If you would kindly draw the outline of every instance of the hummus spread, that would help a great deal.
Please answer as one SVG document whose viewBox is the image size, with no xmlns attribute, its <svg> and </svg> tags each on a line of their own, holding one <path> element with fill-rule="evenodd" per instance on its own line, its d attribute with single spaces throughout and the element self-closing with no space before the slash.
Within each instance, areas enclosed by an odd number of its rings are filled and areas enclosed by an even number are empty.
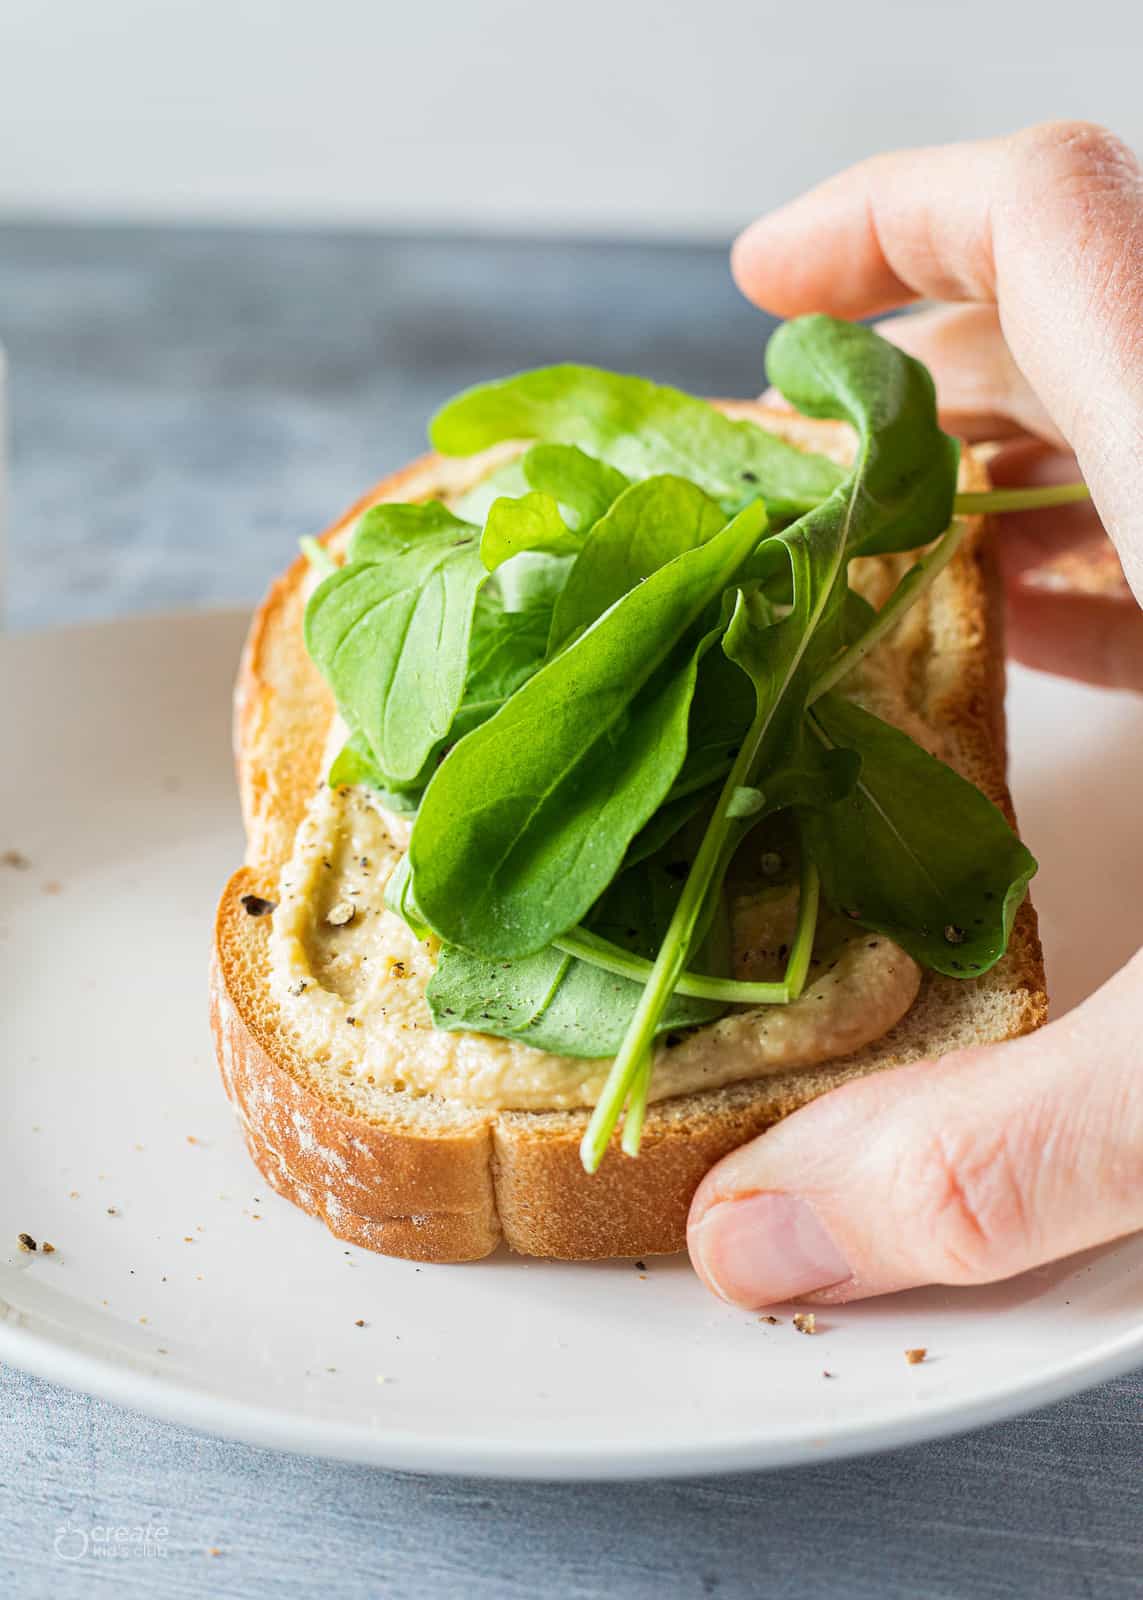
<svg viewBox="0 0 1143 1600">
<path fill-rule="evenodd" d="M 272 994 L 304 1054 L 349 1078 L 388 1090 L 435 1096 L 489 1110 L 561 1110 L 594 1105 L 611 1062 L 560 1056 L 500 1037 L 435 1029 L 424 995 L 435 966 L 436 940 L 422 942 L 383 903 L 384 888 L 407 843 L 409 823 L 380 809 L 364 789 L 333 790 L 323 783 L 314 794 L 283 873 L 270 937 Z M 716 1087 L 842 1056 L 884 1035 L 913 1004 L 920 982 L 919 967 L 887 938 L 822 917 L 809 981 L 800 999 L 788 1005 L 734 1009 L 716 1022 L 666 1038 L 655 1051 L 650 1100 Z M 731 903 L 735 977 L 762 981 L 780 976 L 796 916 L 796 890 L 759 884 L 742 889 Z"/>
</svg>

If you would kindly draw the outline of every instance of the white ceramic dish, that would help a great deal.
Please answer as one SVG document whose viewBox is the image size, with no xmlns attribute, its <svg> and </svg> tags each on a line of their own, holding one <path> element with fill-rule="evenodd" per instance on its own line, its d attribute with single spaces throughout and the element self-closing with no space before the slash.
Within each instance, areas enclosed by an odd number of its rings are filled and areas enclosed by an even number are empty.
<svg viewBox="0 0 1143 1600">
<path fill-rule="evenodd" d="M 228 696 L 243 626 L 238 616 L 200 614 L 2 640 L 0 851 L 22 851 L 29 866 L 1 866 L 0 1359 L 158 1416 L 262 1444 L 423 1471 L 594 1478 L 768 1467 L 901 1445 L 987 1422 L 1063 1395 L 1143 1362 L 1143 1238 L 977 1292 L 930 1290 L 821 1315 L 815 1337 L 717 1305 L 679 1259 L 575 1267 L 501 1257 L 471 1267 L 419 1267 L 346 1247 L 265 1188 L 246 1156 L 216 1076 L 205 1018 L 205 970 L 212 903 L 242 849 L 228 748 Z M 1010 698 L 1014 780 L 1026 835 L 1044 864 L 1037 891 L 1057 1002 L 1071 1005 L 1113 969 L 1139 941 L 1130 919 L 1143 899 L 1135 807 L 1143 785 L 1143 701 L 1098 694 L 1019 672 Z M 18 1231 L 55 1244 L 54 1255 L 19 1253 Z M 924 1365 L 906 1365 L 905 1348 L 928 1347 Z"/>
</svg>

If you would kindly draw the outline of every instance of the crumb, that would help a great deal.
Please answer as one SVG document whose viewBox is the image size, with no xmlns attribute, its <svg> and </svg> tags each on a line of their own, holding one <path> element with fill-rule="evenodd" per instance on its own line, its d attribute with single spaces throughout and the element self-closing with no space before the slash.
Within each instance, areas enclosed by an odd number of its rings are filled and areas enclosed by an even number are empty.
<svg viewBox="0 0 1143 1600">
<path fill-rule="evenodd" d="M 832 1379 L 836 1377 L 836 1374 L 823 1368 L 822 1373 L 823 1379 Z"/>
<path fill-rule="evenodd" d="M 45 1240 L 40 1247 L 42 1253 L 48 1255 L 56 1253 L 56 1247 L 51 1243 Z"/>
<path fill-rule="evenodd" d="M 377 1384 L 382 1385 L 389 1381 L 385 1375 L 378 1374 L 376 1377 Z"/>
<path fill-rule="evenodd" d="M 119 1212 L 118 1208 L 114 1206 L 110 1206 L 106 1208 L 106 1214 L 110 1216 L 118 1216 Z"/>
<path fill-rule="evenodd" d="M 288 986 L 288 993 L 294 997 L 299 997 L 305 992 L 308 987 L 307 979 L 300 978 Z"/>
<path fill-rule="evenodd" d="M 330 1366 L 325 1369 L 328 1373 L 332 1374 L 336 1373 L 338 1369 L 334 1366 Z"/>
<path fill-rule="evenodd" d="M 277 908 L 277 902 L 249 893 L 241 895 L 240 900 L 247 913 L 252 917 L 261 917 L 272 913 Z"/>
<path fill-rule="evenodd" d="M 7 849 L 0 858 L 5 866 L 17 870 L 26 870 L 30 868 L 31 862 L 27 855 L 16 849 Z"/>
<path fill-rule="evenodd" d="M 146 1316 L 140 1316 L 138 1319 L 139 1323 L 145 1325 L 149 1322 L 149 1318 Z"/>
<path fill-rule="evenodd" d="M 158 1347 L 157 1354 L 166 1356 L 169 1352 L 166 1347 Z"/>
<path fill-rule="evenodd" d="M 905 1358 L 908 1364 L 913 1365 L 920 1364 L 924 1362 L 927 1356 L 927 1347 L 918 1347 L 905 1350 Z"/>
<path fill-rule="evenodd" d="M 191 1145 L 197 1145 L 199 1141 L 196 1136 L 189 1134 L 185 1136 L 186 1138 L 186 1142 Z"/>
<path fill-rule="evenodd" d="M 135 1151 L 139 1152 L 143 1152 L 146 1147 L 142 1144 L 137 1142 L 134 1146 Z"/>
<path fill-rule="evenodd" d="M 646 1263 L 642 1260 L 637 1260 L 634 1264 L 637 1271 L 642 1274 L 645 1274 L 647 1270 Z"/>
<path fill-rule="evenodd" d="M 183 1242 L 194 1242 L 193 1236 L 184 1236 Z"/>
<path fill-rule="evenodd" d="M 19 1250 L 23 1253 L 33 1253 L 37 1251 L 38 1247 L 37 1242 L 31 1235 L 26 1232 L 20 1232 L 17 1237 L 17 1242 Z"/>
<path fill-rule="evenodd" d="M 49 895 L 57 895 L 62 892 L 63 884 L 57 880 L 48 880 L 43 883 L 41 887 L 44 894 Z"/>
<path fill-rule="evenodd" d="M 208 1556 L 216 1557 L 222 1554 L 222 1551 L 220 1547 L 209 1547 L 207 1551 Z"/>
<path fill-rule="evenodd" d="M 73 1190 L 69 1192 L 69 1198 L 74 1199 L 80 1197 L 80 1192 Z"/>
<path fill-rule="evenodd" d="M 197 1281 L 203 1281 L 203 1274 L 198 1272 L 195 1276 Z"/>
<path fill-rule="evenodd" d="M 327 924 L 336 927 L 346 926 L 352 922 L 356 914 L 356 909 L 350 901 L 344 900 L 338 902 L 327 911 L 326 920 Z"/>
<path fill-rule="evenodd" d="M 757 1319 L 762 1323 L 770 1325 L 779 1325 L 782 1320 L 771 1314 L 764 1314 Z"/>
<path fill-rule="evenodd" d="M 812 1335 L 816 1333 L 816 1316 L 814 1312 L 804 1313 L 798 1312 L 793 1317 L 793 1326 L 801 1334 Z"/>
<path fill-rule="evenodd" d="M 359 1328 L 367 1326 L 364 1319 L 357 1319 L 354 1325 Z"/>
</svg>

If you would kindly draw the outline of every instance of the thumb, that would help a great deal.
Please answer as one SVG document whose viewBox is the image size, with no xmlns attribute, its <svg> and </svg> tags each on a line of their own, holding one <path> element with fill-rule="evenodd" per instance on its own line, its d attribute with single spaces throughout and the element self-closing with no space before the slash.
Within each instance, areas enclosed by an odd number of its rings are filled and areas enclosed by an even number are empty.
<svg viewBox="0 0 1143 1600">
<path fill-rule="evenodd" d="M 1037 1035 L 855 1080 L 805 1107 L 711 1169 L 692 1202 L 687 1240 L 694 1265 L 708 1286 L 725 1299 L 749 1308 L 793 1299 L 836 1303 L 929 1283 L 968 1284 L 992 1281 L 1143 1227 L 1143 1079 L 1138 1022 L 1143 1006 L 1143 951 L 1095 996 Z"/>
</svg>

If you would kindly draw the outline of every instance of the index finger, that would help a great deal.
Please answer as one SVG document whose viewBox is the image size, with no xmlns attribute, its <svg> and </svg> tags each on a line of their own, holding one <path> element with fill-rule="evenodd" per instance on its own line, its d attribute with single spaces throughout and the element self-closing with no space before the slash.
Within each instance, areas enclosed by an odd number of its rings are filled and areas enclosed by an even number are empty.
<svg viewBox="0 0 1143 1600">
<path fill-rule="evenodd" d="M 995 302 L 1011 355 L 1061 434 L 1075 449 L 1105 526 L 1116 543 L 1137 596 L 1143 596 L 1143 505 L 1135 488 L 1143 421 L 1143 179 L 1132 153 L 1111 134 L 1090 124 L 1060 123 L 1027 130 L 1010 138 L 881 156 L 852 168 L 748 228 L 736 243 L 732 262 L 737 282 L 750 299 L 785 316 L 816 310 L 851 317 L 879 312 L 917 298 Z"/>
</svg>

